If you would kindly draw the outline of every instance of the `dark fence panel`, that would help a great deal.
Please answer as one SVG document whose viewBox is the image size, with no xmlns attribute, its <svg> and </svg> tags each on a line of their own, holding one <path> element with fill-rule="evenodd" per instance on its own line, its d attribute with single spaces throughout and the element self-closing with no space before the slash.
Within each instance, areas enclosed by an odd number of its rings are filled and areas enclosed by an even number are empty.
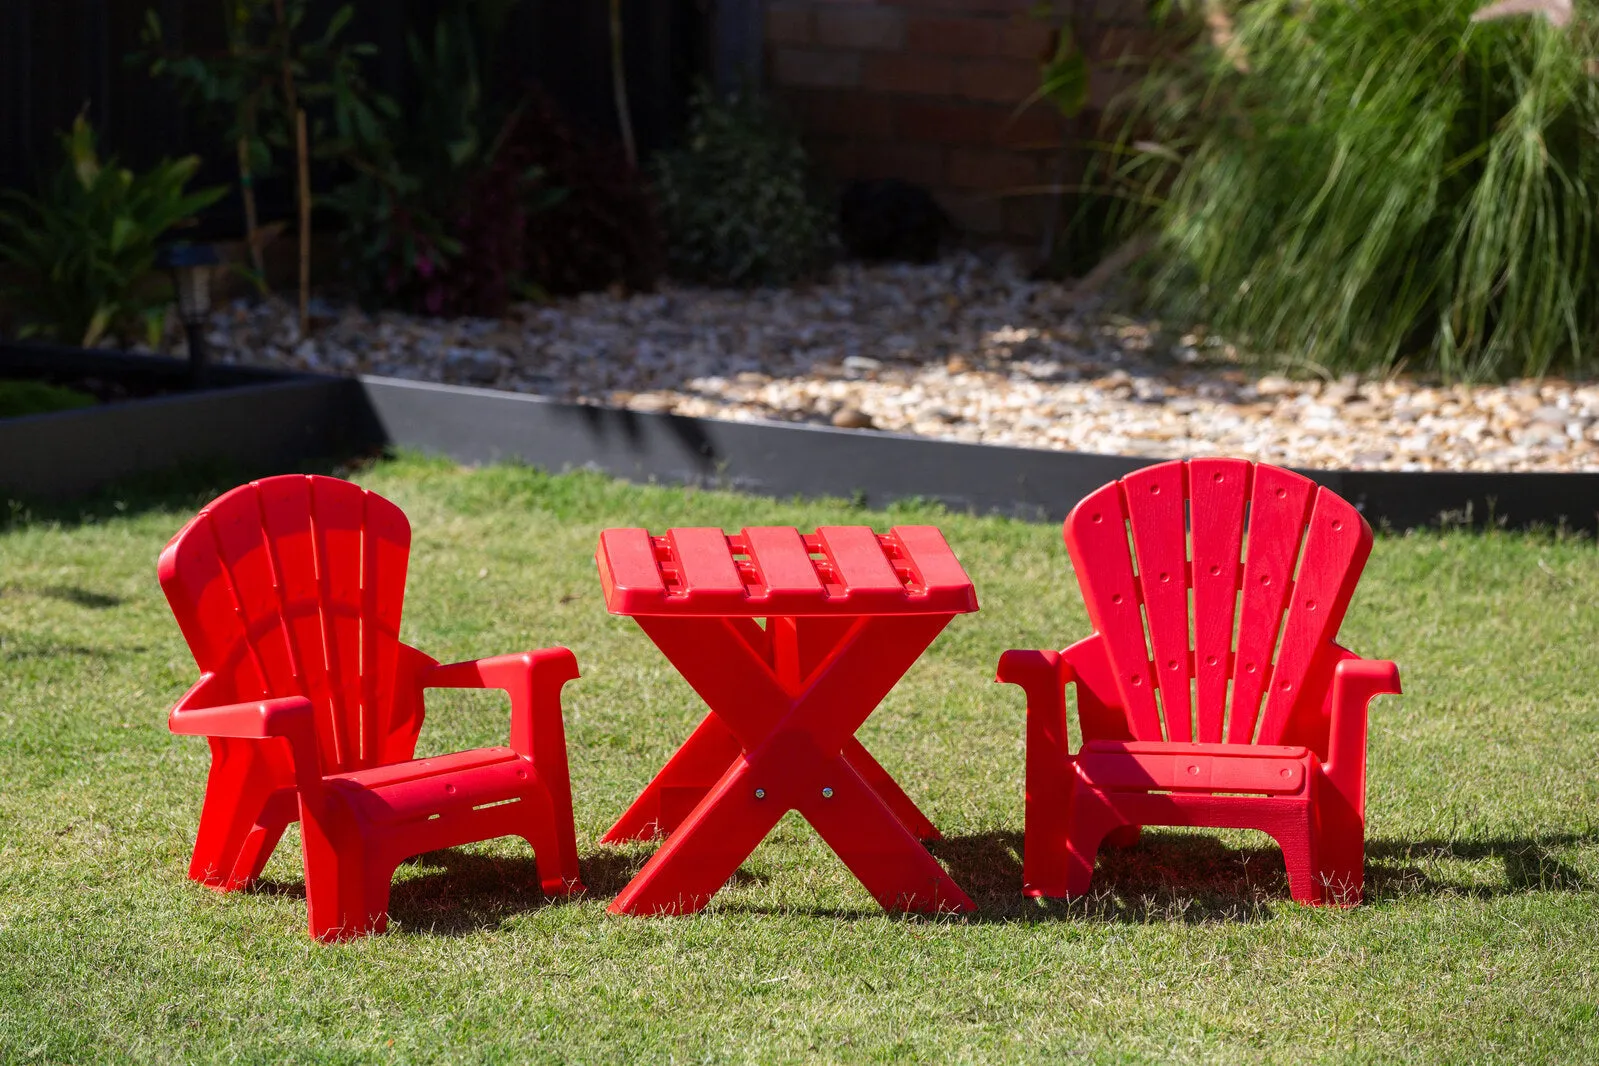
<svg viewBox="0 0 1599 1066">
<path fill-rule="evenodd" d="M 159 12 L 170 45 L 199 50 L 224 48 L 220 0 L 0 0 L 0 187 L 34 188 L 40 172 L 58 165 L 56 137 L 85 105 L 100 134 L 101 151 L 141 168 L 164 156 L 198 153 L 205 161 L 200 183 L 226 183 L 235 177 L 232 152 L 217 133 L 186 112 L 172 92 L 126 58 L 141 49 L 140 34 L 148 8 Z M 618 128 L 611 81 L 607 4 L 602 0 L 525 0 L 511 15 L 490 68 L 492 93 L 501 101 L 515 101 L 530 84 L 543 85 L 581 130 L 592 136 L 616 139 Z M 625 67 L 637 140 L 645 153 L 669 144 L 680 130 L 693 84 L 710 73 L 712 4 L 707 0 L 623 0 Z M 413 83 L 405 55 L 407 33 L 427 36 L 437 11 L 452 0 L 353 0 L 356 15 L 345 35 L 379 46 L 368 73 L 374 83 L 401 101 L 417 99 L 429 87 Z M 282 180 L 263 184 L 259 191 L 266 218 L 289 214 L 291 192 Z M 213 209 L 212 224 L 236 229 L 238 203 L 230 196 Z M 310 24 L 316 29 L 344 0 L 315 0 Z"/>
</svg>

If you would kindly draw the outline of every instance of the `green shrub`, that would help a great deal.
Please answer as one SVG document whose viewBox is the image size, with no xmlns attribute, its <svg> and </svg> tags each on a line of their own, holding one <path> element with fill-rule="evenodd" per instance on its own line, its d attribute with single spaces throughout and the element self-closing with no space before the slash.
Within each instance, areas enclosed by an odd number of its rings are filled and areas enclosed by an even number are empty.
<svg viewBox="0 0 1599 1066">
<path fill-rule="evenodd" d="M 149 339 L 157 332 L 169 299 L 144 284 L 152 271 L 157 248 L 164 234 L 219 198 L 226 190 L 216 187 L 189 193 L 184 190 L 200 164 L 196 156 L 164 161 L 139 174 L 98 158 L 92 127 L 81 113 L 69 133 L 62 135 L 64 162 L 38 198 L 10 190 L 0 194 L 15 207 L 0 211 L 0 262 L 12 267 L 16 280 L 0 290 L 0 299 L 22 320 L 18 335 L 92 347 L 107 334 L 127 342 L 135 338 Z"/>
<path fill-rule="evenodd" d="M 1135 199 L 1148 198 L 1164 254 L 1154 290 L 1176 315 L 1202 320 L 1257 351 L 1294 363 L 1334 369 L 1381 370 L 1400 364 L 1463 379 L 1593 368 L 1599 361 L 1599 23 L 1593 0 L 1580 0 L 1569 26 L 1538 16 L 1472 23 L 1479 0 L 1175 0 L 1162 9 L 1192 36 L 1190 45 L 1157 60 L 1128 117 L 1120 175 Z"/>
<path fill-rule="evenodd" d="M 813 193 L 808 157 L 796 137 L 779 123 L 763 100 L 744 92 L 720 100 L 704 88 L 696 95 L 684 145 L 657 158 L 653 174 L 668 245 L 667 256 L 673 272 L 691 281 L 742 286 L 788 284 L 814 274 L 827 262 L 834 236 L 834 216 Z"/>
</svg>

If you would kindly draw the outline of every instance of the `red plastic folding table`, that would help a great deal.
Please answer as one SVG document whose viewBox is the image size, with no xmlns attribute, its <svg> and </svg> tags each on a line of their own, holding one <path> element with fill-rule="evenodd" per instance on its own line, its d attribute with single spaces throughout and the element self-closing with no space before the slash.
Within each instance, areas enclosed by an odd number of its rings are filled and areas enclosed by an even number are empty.
<svg viewBox="0 0 1599 1066">
<path fill-rule="evenodd" d="M 917 839 L 937 839 L 937 830 L 853 734 L 955 615 L 978 610 L 972 583 L 936 527 L 897 527 L 884 536 L 864 527 L 823 527 L 807 536 L 792 528 L 759 527 L 729 537 L 719 529 L 676 528 L 657 538 L 642 529 L 607 529 L 601 536 L 596 558 L 609 612 L 633 617 L 712 710 L 710 714 L 603 839 L 610 842 L 670 836 L 609 908 L 614 913 L 691 913 L 702 908 L 788 811 L 799 810 L 884 908 L 935 912 L 972 909 L 973 904 Z"/>
</svg>

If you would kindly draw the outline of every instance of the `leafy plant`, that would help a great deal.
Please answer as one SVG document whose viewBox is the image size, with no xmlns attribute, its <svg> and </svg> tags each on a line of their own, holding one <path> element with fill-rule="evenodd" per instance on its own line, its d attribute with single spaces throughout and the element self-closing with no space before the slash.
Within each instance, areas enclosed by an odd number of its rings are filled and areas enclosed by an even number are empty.
<svg viewBox="0 0 1599 1066">
<path fill-rule="evenodd" d="M 61 140 L 64 162 L 37 197 L 14 191 L 0 192 L 0 202 L 12 205 L 0 213 L 0 258 L 17 276 L 0 294 L 22 319 L 19 335 L 93 347 L 109 334 L 126 343 L 137 337 L 157 339 L 168 300 L 164 293 L 146 286 L 162 236 L 220 198 L 227 191 L 219 186 L 187 193 L 186 187 L 200 165 L 195 156 L 163 161 L 142 174 L 120 167 L 114 159 L 99 160 L 93 128 L 82 113 Z"/>
<path fill-rule="evenodd" d="M 413 34 L 406 43 L 416 82 L 427 87 L 416 108 L 404 117 L 358 133 L 350 157 L 356 174 L 327 200 L 346 219 L 345 242 L 357 285 L 367 299 L 436 314 L 498 315 L 512 296 L 525 291 L 524 253 L 527 218 L 558 201 L 563 192 L 546 181 L 543 169 L 506 148 L 521 119 L 522 107 L 504 113 L 485 100 L 480 53 L 511 6 L 501 0 L 494 4 L 456 3 L 439 17 L 426 44 Z"/>
<path fill-rule="evenodd" d="M 563 191 L 560 199 L 525 217 L 525 280 L 549 294 L 572 294 L 615 287 L 644 292 L 654 287 L 664 260 L 663 240 L 654 202 L 639 173 L 614 146 L 579 134 L 568 124 L 548 95 L 531 92 L 507 137 L 504 152 L 505 166 L 539 168 L 550 185 Z"/>
<path fill-rule="evenodd" d="M 149 51 L 130 58 L 133 63 L 148 63 L 151 74 L 173 81 L 185 102 L 208 120 L 222 127 L 229 144 L 236 147 L 251 259 L 260 283 L 262 238 L 253 191 L 255 182 L 276 172 L 280 154 L 293 158 L 300 226 L 302 327 L 306 317 L 309 226 L 312 197 L 310 159 L 347 161 L 358 145 L 371 143 L 385 123 L 399 117 L 395 103 L 366 83 L 361 63 L 376 53 L 375 45 L 341 40 L 355 10 L 349 3 L 335 9 L 319 36 L 304 33 L 311 0 L 219 0 L 228 46 L 224 52 L 203 55 L 166 49 L 162 25 L 155 10 L 147 11 L 143 39 Z"/>
<path fill-rule="evenodd" d="M 787 284 L 814 274 L 826 262 L 833 243 L 833 214 L 821 204 L 811 185 L 809 159 L 797 138 L 779 123 L 763 99 L 744 91 L 721 100 L 702 87 L 695 96 L 684 144 L 658 157 L 654 169 L 655 185 L 668 242 L 668 261 L 673 271 L 690 280 L 716 284 L 749 285 Z"/>
<path fill-rule="evenodd" d="M 1155 290 L 1179 315 L 1201 319 L 1249 346 L 1291 362 L 1339 369 L 1380 370 L 1404 363 L 1463 379 L 1594 367 L 1599 346 L 1599 24 L 1592 0 L 1512 0 L 1496 14 L 1563 8 L 1565 17 L 1473 22 L 1477 0 L 1389 0 L 1383 3 L 1308 3 L 1303 0 L 1173 0 L 1162 9 L 1192 46 L 1159 61 L 1131 110 L 1129 129 L 1148 128 L 1148 139 L 1123 138 L 1122 192 L 1157 204 L 1148 215 L 1165 254 Z"/>
</svg>

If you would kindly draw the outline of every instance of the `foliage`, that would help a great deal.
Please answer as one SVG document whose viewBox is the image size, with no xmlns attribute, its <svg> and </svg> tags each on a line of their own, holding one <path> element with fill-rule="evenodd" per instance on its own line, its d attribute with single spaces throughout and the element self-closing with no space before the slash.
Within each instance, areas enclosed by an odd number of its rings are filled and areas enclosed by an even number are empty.
<svg viewBox="0 0 1599 1066">
<path fill-rule="evenodd" d="M 668 242 L 668 261 L 673 271 L 690 280 L 715 284 L 746 285 L 788 284 L 814 274 L 826 261 L 833 243 L 833 218 L 818 200 L 811 185 L 809 160 L 798 138 L 780 124 L 765 101 L 746 91 L 719 100 L 707 87 L 696 93 L 684 145 L 657 158 L 654 176 Z"/>
<path fill-rule="evenodd" d="M 397 105 L 366 83 L 361 64 L 378 51 L 369 43 L 342 41 L 343 34 L 355 11 L 349 3 L 335 9 L 319 36 L 304 34 L 311 0 L 225 0 L 220 4 L 228 49 L 199 55 L 166 48 L 162 23 L 155 9 L 147 10 L 143 38 L 147 51 L 130 57 L 131 62 L 148 65 L 151 75 L 168 79 L 177 88 L 183 101 L 206 121 L 221 129 L 230 149 L 240 145 L 241 186 L 249 200 L 250 186 L 278 171 L 278 156 L 296 152 L 296 110 L 307 109 L 310 156 L 325 161 L 347 161 L 358 145 L 372 142 L 385 123 L 399 119 Z"/>
<path fill-rule="evenodd" d="M 572 294 L 615 287 L 644 292 L 654 288 L 664 257 L 662 237 L 654 203 L 645 184 L 615 146 L 575 132 L 549 97 L 538 91 L 530 93 L 513 129 L 508 134 L 505 154 L 508 166 L 538 167 L 563 194 L 559 201 L 527 217 L 525 231 L 525 269 L 528 282 L 548 294 Z"/>
<path fill-rule="evenodd" d="M 94 397 L 78 390 L 35 380 L 20 380 L 0 379 L 0 418 L 6 418 L 76 409 L 91 406 L 95 403 Z"/>
<path fill-rule="evenodd" d="M 560 201 L 564 193 L 546 180 L 543 169 L 509 150 L 510 138 L 521 122 L 522 106 L 507 113 L 484 98 L 481 53 L 493 43 L 496 28 L 512 5 L 499 0 L 492 4 L 460 2 L 447 9 L 434 24 L 429 42 L 409 35 L 406 48 L 416 83 L 426 87 L 416 105 L 401 118 L 360 134 L 354 149 L 355 175 L 327 200 L 346 219 L 345 242 L 357 285 L 367 299 L 436 314 L 498 315 L 511 297 L 527 293 L 525 234 L 528 218 Z"/>
<path fill-rule="evenodd" d="M 1473 23 L 1474 0 L 1393 0 L 1383 3 L 1306 3 L 1301 0 L 1172 0 L 1162 9 L 1193 44 L 1159 61 L 1136 100 L 1121 147 L 1123 193 L 1155 204 L 1149 215 L 1165 253 L 1155 289 L 1179 316 L 1201 318 L 1255 350 L 1304 365 L 1378 371 L 1400 364 L 1462 378 L 1594 369 L 1599 341 L 1599 23 L 1593 0 L 1583 0 L 1567 27 L 1545 18 Z"/>
<path fill-rule="evenodd" d="M 222 196 L 226 189 L 218 187 L 189 192 L 185 188 L 200 165 L 196 156 L 164 161 L 139 174 L 118 165 L 115 159 L 99 160 L 93 128 L 82 113 L 61 139 L 63 163 L 37 197 L 10 190 L 0 192 L 0 202 L 13 205 L 0 213 L 0 258 L 16 275 L 0 292 L 22 321 L 19 335 L 93 347 L 107 334 L 127 343 L 136 338 L 150 340 L 158 335 L 168 300 L 161 288 L 146 286 L 162 236 Z"/>
</svg>

